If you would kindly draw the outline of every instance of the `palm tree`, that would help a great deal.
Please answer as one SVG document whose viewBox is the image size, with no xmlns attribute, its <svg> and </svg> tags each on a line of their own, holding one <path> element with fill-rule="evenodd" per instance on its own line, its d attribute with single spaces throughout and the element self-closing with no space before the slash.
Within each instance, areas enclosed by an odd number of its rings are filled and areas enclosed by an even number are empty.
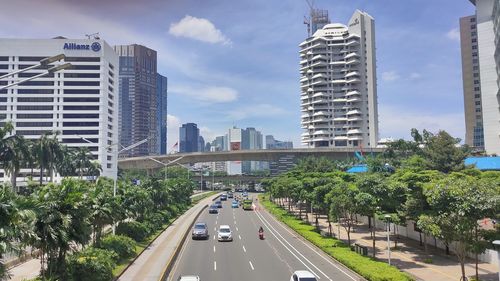
<svg viewBox="0 0 500 281">
<path fill-rule="evenodd" d="M 68 146 L 61 146 L 61 151 L 62 159 L 56 163 L 56 168 L 60 175 L 65 177 L 68 176 L 73 176 L 77 174 L 75 165 L 76 151 L 75 149 L 67 147 Z"/>
<path fill-rule="evenodd" d="M 92 164 L 91 161 L 93 158 L 92 159 L 92 155 L 87 147 L 77 147 L 76 150 L 74 155 L 75 155 L 74 159 L 75 167 L 78 172 L 80 179 L 84 178 L 83 177 L 84 172 L 90 168 Z"/>
<path fill-rule="evenodd" d="M 58 133 L 49 132 L 42 135 L 37 143 L 36 154 L 37 154 L 38 164 L 40 168 L 40 185 L 44 184 L 43 183 L 43 179 L 44 171 L 46 168 L 51 178 L 51 183 L 53 180 L 53 173 L 56 168 L 56 163 L 62 159 L 63 157 L 61 146 L 57 138 Z"/>
<path fill-rule="evenodd" d="M 12 189 L 16 191 L 17 182 L 16 182 L 19 171 L 22 166 L 26 161 L 29 157 L 27 144 L 25 140 L 22 136 L 17 135 L 13 135 L 7 139 L 4 143 L 4 147 L 2 152 L 0 152 L 0 158 L 4 162 L 2 165 L 6 172 L 11 177 L 11 181 Z"/>
</svg>

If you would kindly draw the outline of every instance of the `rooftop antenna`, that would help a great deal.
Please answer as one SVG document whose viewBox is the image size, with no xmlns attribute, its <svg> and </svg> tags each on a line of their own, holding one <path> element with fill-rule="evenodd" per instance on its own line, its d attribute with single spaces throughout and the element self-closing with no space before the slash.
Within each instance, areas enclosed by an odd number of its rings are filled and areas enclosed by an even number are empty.
<svg viewBox="0 0 500 281">
<path fill-rule="evenodd" d="M 87 34 L 84 35 L 89 39 L 99 40 L 100 39 L 99 32 L 95 32 L 97 33 Z"/>
</svg>

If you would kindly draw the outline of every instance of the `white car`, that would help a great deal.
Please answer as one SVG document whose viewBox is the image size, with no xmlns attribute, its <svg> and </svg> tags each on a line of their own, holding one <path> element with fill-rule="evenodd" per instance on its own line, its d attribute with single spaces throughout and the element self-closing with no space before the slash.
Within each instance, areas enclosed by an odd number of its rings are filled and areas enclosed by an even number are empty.
<svg viewBox="0 0 500 281">
<path fill-rule="evenodd" d="M 303 270 L 299 270 L 294 272 L 290 279 L 290 281 L 317 281 L 316 277 L 310 272 L 308 271 Z"/>
<path fill-rule="evenodd" d="M 178 279 L 178 281 L 200 281 L 200 280 L 199 276 L 191 275 L 187 275 L 183 276 L 180 276 Z"/>
<path fill-rule="evenodd" d="M 229 226 L 227 225 L 220 225 L 218 232 L 218 241 L 233 241 L 232 234 L 232 232 Z"/>
</svg>

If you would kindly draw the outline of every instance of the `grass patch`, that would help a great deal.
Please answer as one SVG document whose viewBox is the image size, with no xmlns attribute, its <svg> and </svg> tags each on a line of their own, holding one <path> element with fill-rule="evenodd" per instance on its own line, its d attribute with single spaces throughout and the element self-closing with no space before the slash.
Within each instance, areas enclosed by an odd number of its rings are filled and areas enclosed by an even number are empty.
<svg viewBox="0 0 500 281">
<path fill-rule="evenodd" d="M 372 258 L 360 255 L 354 252 L 343 242 L 331 237 L 324 237 L 317 233 L 314 227 L 296 218 L 285 210 L 272 202 L 264 195 L 259 195 L 259 201 L 266 209 L 278 219 L 287 225 L 310 242 L 318 247 L 338 261 L 362 276 L 371 281 L 411 281 L 415 279 L 393 266 L 389 266 L 387 263 L 376 260 Z"/>
</svg>

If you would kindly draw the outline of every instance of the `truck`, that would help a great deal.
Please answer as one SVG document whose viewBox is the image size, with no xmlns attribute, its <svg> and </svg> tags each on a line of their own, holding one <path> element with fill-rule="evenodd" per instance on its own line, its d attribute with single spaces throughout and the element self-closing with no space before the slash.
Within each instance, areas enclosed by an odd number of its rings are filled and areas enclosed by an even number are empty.
<svg viewBox="0 0 500 281">
<path fill-rule="evenodd" d="M 252 205 L 253 205 L 253 201 L 250 199 L 246 199 L 244 200 L 243 201 L 243 209 L 246 210 L 253 210 Z"/>
</svg>

